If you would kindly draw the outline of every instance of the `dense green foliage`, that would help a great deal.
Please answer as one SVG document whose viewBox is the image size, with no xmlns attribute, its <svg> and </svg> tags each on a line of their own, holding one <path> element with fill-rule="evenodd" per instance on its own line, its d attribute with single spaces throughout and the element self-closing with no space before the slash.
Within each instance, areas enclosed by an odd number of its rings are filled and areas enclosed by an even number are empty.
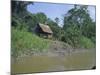
<svg viewBox="0 0 100 75">
<path fill-rule="evenodd" d="M 79 43 L 80 41 L 80 46 L 84 48 L 95 48 L 95 43 L 92 42 L 91 39 L 87 38 L 88 37 L 81 36 L 80 40 Z"/>
<path fill-rule="evenodd" d="M 95 44 L 96 30 L 95 31 L 96 27 L 95 22 L 94 23 L 90 16 L 88 12 L 88 6 L 80 5 L 75 5 L 74 8 L 73 8 L 68 11 L 69 12 L 65 14 L 64 19 L 64 24 L 63 28 L 65 32 L 65 34 L 63 38 L 64 38 L 66 42 L 71 44 L 71 45 L 75 47 L 80 46 L 81 43 L 79 41 L 81 40 L 82 41 L 87 40 L 87 38 L 90 40 L 92 41 L 85 41 L 86 42 L 82 44 L 81 46 L 82 48 L 82 45 L 83 45 L 86 49 L 88 45 L 89 46 L 89 48 L 93 41 L 94 45 Z M 82 39 L 83 37 L 80 36 L 84 36 L 84 38 L 85 39 Z"/>
<path fill-rule="evenodd" d="M 75 5 L 74 7 L 64 14 L 63 21 L 63 25 L 61 28 L 59 25 L 60 20 L 57 16 L 55 19 L 55 21 L 52 20 L 42 12 L 39 12 L 35 14 L 33 14 L 27 11 L 27 5 L 31 4 L 35 5 L 34 4 L 33 2 L 15 1 L 12 1 L 12 20 L 11 24 L 12 28 L 12 46 L 12 54 L 16 56 L 18 55 L 15 55 L 25 50 L 29 50 L 28 49 L 41 51 L 45 50 L 48 46 L 48 40 L 39 37 L 33 33 L 35 27 L 37 23 L 40 23 L 38 22 L 45 24 L 45 23 L 50 26 L 51 30 L 53 31 L 53 35 L 52 40 L 57 40 L 62 41 L 66 43 L 67 43 L 73 47 L 78 48 L 76 47 L 85 48 L 91 48 L 95 47 L 96 39 L 96 27 L 95 23 L 91 18 L 88 12 L 88 6 L 80 5 Z"/>
<path fill-rule="evenodd" d="M 45 51 L 49 46 L 49 40 L 46 40 L 37 36 L 36 35 L 26 31 L 26 29 L 19 30 L 14 28 L 12 28 L 12 34 L 11 32 L 12 36 L 11 34 L 12 39 L 11 37 L 12 42 L 11 40 L 12 48 L 12 55 L 17 56 L 17 54 L 21 53 L 19 52 L 24 52 L 26 50 L 31 50 L 39 52 L 39 51 L 42 52 L 40 51 Z"/>
<path fill-rule="evenodd" d="M 79 43 L 80 35 L 81 37 L 80 31 L 77 26 L 73 26 L 75 25 L 68 27 L 66 31 L 64 37 L 65 35 L 65 42 L 66 42 L 74 47 L 78 47 Z"/>
</svg>

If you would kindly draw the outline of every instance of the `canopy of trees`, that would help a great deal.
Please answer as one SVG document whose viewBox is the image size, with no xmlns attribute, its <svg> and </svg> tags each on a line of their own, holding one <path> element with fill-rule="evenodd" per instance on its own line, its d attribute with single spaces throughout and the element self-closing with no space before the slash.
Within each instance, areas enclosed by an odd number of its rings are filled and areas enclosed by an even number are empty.
<svg viewBox="0 0 100 75">
<path fill-rule="evenodd" d="M 64 19 L 64 24 L 63 29 L 66 31 L 65 36 L 65 41 L 68 40 L 71 40 L 70 44 L 71 42 L 73 45 L 77 45 L 77 43 L 78 43 L 80 38 L 82 37 L 80 36 L 84 36 L 90 39 L 91 39 L 91 41 L 95 42 L 94 38 L 95 40 L 95 29 L 96 29 L 95 25 L 96 27 L 95 22 L 93 22 L 88 12 L 88 8 L 87 10 L 88 6 L 80 5 L 75 5 L 74 8 L 69 10 L 68 13 L 65 14 Z M 67 34 L 67 38 L 66 36 Z M 69 36 L 69 39 L 68 38 Z"/>
</svg>

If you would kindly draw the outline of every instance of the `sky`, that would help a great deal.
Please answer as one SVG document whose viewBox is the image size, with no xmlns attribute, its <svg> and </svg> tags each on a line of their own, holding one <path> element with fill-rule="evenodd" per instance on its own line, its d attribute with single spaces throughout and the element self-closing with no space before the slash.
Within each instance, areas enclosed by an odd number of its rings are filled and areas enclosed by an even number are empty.
<svg viewBox="0 0 100 75">
<path fill-rule="evenodd" d="M 32 4 L 31 4 L 27 6 L 27 10 L 32 13 L 35 13 L 42 12 L 46 14 L 46 16 L 54 21 L 56 20 L 54 20 L 57 16 L 60 20 L 59 25 L 62 26 L 63 24 L 63 15 L 67 13 L 68 11 L 69 10 L 73 8 L 75 6 L 72 4 L 62 4 L 48 3 L 38 2 L 34 2 L 33 6 Z M 95 6 L 88 6 L 88 8 L 90 16 L 93 20 L 94 22 L 95 20 Z"/>
</svg>

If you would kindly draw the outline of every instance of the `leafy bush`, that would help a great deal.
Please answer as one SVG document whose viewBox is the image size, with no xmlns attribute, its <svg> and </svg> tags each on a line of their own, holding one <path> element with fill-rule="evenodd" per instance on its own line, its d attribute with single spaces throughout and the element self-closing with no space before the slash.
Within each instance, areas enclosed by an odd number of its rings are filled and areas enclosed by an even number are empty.
<svg viewBox="0 0 100 75">
<path fill-rule="evenodd" d="M 13 15 L 11 23 L 12 27 L 14 27 L 20 29 L 20 30 L 24 28 L 28 28 L 28 26 L 23 19 L 16 15 Z"/>
<path fill-rule="evenodd" d="M 96 37 L 91 37 L 92 42 L 95 44 L 96 44 Z"/>
<path fill-rule="evenodd" d="M 82 36 L 80 39 L 80 46 L 84 48 L 94 48 L 95 46 L 95 45 L 89 38 Z"/>
<path fill-rule="evenodd" d="M 47 47 L 48 49 L 49 44 L 48 40 L 47 40 L 40 38 L 34 34 L 31 33 L 26 31 L 24 28 L 24 30 L 20 30 L 13 28 L 12 27 L 12 31 L 11 35 L 12 33 L 11 38 L 11 48 L 12 50 L 11 51 L 13 56 L 17 56 L 20 52 L 21 53 L 26 50 L 30 50 L 37 51 L 37 52 L 46 50 Z"/>
<path fill-rule="evenodd" d="M 81 35 L 80 31 L 76 25 L 72 25 L 74 26 L 70 26 L 70 27 L 66 29 L 64 37 L 62 39 L 63 41 L 69 44 L 74 47 L 77 47 L 79 43 L 79 39 Z"/>
</svg>

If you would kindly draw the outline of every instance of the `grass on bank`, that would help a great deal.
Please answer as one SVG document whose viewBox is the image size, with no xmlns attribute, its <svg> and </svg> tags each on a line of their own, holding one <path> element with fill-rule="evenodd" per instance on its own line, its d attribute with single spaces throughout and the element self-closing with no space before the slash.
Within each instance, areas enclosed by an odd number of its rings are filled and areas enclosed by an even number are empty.
<svg viewBox="0 0 100 75">
<path fill-rule="evenodd" d="M 44 39 L 37 36 L 36 35 L 26 31 L 27 30 L 20 30 L 13 28 L 12 27 L 11 36 L 11 52 L 12 56 L 16 56 L 20 53 L 26 50 L 31 50 L 39 52 L 40 51 L 41 52 L 46 50 L 49 46 L 49 40 Z"/>
<path fill-rule="evenodd" d="M 85 48 L 95 48 L 95 44 L 91 41 L 92 40 L 86 37 L 82 36 L 81 36 L 80 40 L 79 44 L 80 42 L 80 47 Z"/>
</svg>

